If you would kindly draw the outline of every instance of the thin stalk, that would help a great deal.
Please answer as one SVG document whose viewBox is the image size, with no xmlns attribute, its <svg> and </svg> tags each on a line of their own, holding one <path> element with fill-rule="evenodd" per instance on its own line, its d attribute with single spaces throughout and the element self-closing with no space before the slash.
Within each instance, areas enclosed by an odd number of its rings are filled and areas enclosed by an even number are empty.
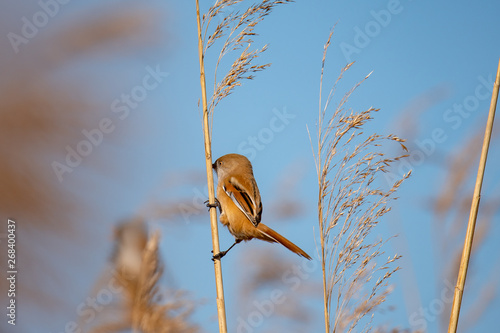
<svg viewBox="0 0 500 333">
<path fill-rule="evenodd" d="M 328 302 L 329 297 L 328 294 L 328 290 L 326 278 L 326 260 L 325 237 L 325 233 L 323 216 L 324 192 L 325 176 L 322 158 L 322 154 L 324 138 L 322 130 L 323 130 L 323 121 L 325 114 L 326 104 L 324 110 L 322 104 L 322 95 L 323 79 L 326 56 L 334 30 L 332 29 L 324 46 L 320 79 L 319 96 L 318 135 L 318 150 L 316 164 L 318 179 L 319 190 L 318 205 L 318 214 L 320 234 L 321 257 L 322 271 L 323 298 L 325 329 L 325 333 L 330 333 L 330 320 Z"/>
<path fill-rule="evenodd" d="M 458 321 L 463 293 L 467 272 L 472 246 L 474 232 L 478 211 L 481 191 L 485 168 L 493 126 L 500 84 L 500 59 L 499 61 L 495 83 L 493 89 L 488 118 L 484 138 L 481 155 L 471 207 L 462 256 L 456 285 L 448 330 L 448 333 L 454 333 L 457 331 Z"/>
<path fill-rule="evenodd" d="M 200 69 L 200 80 L 202 95 L 203 119 L 203 124 L 205 151 L 206 168 L 209 202 L 213 206 L 210 209 L 210 218 L 212 235 L 213 253 L 215 254 L 220 252 L 218 232 L 217 217 L 216 209 L 213 205 L 215 203 L 215 196 L 213 176 L 212 166 L 211 141 L 209 130 L 209 118 L 207 105 L 206 84 L 204 65 L 204 56 L 199 7 L 199 0 L 196 0 L 197 23 L 198 35 L 198 46 Z M 227 333 L 227 328 L 224 295 L 223 285 L 221 264 L 220 260 L 214 260 L 215 279 L 216 285 L 217 305 L 219 328 L 219 333 Z"/>
<path fill-rule="evenodd" d="M 322 199 L 323 195 L 323 191 L 321 189 L 319 192 L 318 216 L 319 220 L 320 232 L 321 259 L 322 267 L 322 281 L 323 287 L 324 313 L 325 329 L 325 333 L 329 333 L 330 329 L 330 321 L 329 317 L 327 289 L 326 276 L 326 259 L 324 235 L 323 214 Z M 319 176 L 320 186 L 321 188 L 323 185 L 322 180 L 323 182 L 322 176 Z M 318 161 L 321 157 L 321 149 L 319 149 L 318 154 Z"/>
</svg>

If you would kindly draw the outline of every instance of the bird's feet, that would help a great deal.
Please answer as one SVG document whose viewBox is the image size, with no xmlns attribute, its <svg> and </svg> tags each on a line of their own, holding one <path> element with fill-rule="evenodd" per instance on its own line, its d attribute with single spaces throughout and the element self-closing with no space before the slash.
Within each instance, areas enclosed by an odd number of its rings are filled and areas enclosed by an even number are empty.
<svg viewBox="0 0 500 333">
<path fill-rule="evenodd" d="M 204 202 L 209 209 L 209 210 L 213 207 L 217 208 L 218 207 L 220 211 L 221 208 L 220 203 L 216 197 L 215 199 L 215 203 L 212 204 L 208 201 L 210 200 L 207 200 Z"/>
<path fill-rule="evenodd" d="M 221 251 L 218 253 L 212 256 L 212 261 L 219 260 L 223 257 L 225 256 L 228 251 L 227 250 L 225 251 Z M 212 251 L 211 251 L 212 253 L 214 252 Z"/>
<path fill-rule="evenodd" d="M 214 262 L 217 258 L 219 260 L 226 255 L 229 250 L 231 250 L 234 246 L 242 241 L 242 239 L 236 239 L 234 243 L 226 250 L 225 251 L 221 251 L 215 255 L 213 255 L 212 259 Z M 211 252 L 213 253 L 213 249 Z"/>
</svg>

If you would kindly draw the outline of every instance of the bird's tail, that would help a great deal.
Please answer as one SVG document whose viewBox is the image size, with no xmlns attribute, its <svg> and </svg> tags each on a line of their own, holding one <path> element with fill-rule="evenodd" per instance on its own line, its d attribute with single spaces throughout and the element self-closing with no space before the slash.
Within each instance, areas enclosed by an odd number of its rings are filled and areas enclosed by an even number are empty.
<svg viewBox="0 0 500 333">
<path fill-rule="evenodd" d="M 260 231 L 262 238 L 259 239 L 271 242 L 275 242 L 279 243 L 298 255 L 310 260 L 312 259 L 308 254 L 296 245 L 275 231 L 264 224 L 260 223 L 256 228 Z"/>
</svg>

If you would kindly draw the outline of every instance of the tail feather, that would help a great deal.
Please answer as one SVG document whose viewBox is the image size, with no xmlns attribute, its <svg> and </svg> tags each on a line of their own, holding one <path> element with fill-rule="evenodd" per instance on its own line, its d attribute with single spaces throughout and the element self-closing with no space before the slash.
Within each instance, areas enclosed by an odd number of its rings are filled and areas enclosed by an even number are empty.
<svg viewBox="0 0 500 333">
<path fill-rule="evenodd" d="M 309 260 L 313 259 L 304 251 L 296 245 L 275 231 L 264 224 L 260 223 L 257 227 L 263 237 L 259 239 L 271 242 L 275 242 L 279 243 L 298 255 L 303 257 Z"/>
</svg>

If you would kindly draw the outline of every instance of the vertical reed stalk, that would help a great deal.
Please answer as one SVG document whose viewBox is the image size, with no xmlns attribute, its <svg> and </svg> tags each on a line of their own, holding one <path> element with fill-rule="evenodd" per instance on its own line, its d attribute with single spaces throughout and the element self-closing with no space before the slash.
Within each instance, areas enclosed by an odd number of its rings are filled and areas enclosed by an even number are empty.
<svg viewBox="0 0 500 333">
<path fill-rule="evenodd" d="M 211 140 L 209 130 L 209 124 L 207 103 L 206 86 L 204 63 L 204 53 L 200 19 L 199 0 L 196 0 L 197 23 L 198 35 L 198 46 L 200 69 L 200 80 L 202 95 L 203 119 L 203 123 L 205 150 L 205 154 L 209 203 L 215 204 L 215 198 L 212 166 L 211 145 Z M 217 305 L 219 328 L 219 333 L 227 333 L 227 328 L 225 307 L 222 274 L 221 264 L 220 260 L 214 260 L 215 279 L 216 283 Z M 220 252 L 219 244 L 218 231 L 216 208 L 213 205 L 210 209 L 210 215 L 213 249 L 213 253 L 216 254 Z"/>
<path fill-rule="evenodd" d="M 330 333 L 330 319 L 328 301 L 328 296 L 327 298 L 328 291 L 327 287 L 326 256 L 325 237 L 323 237 L 324 224 L 323 215 L 324 217 L 323 206 L 319 203 L 323 202 L 324 192 L 322 192 L 320 186 L 320 191 L 318 191 L 318 216 L 320 231 L 320 237 L 321 255 L 322 267 L 323 299 L 325 327 L 325 333 Z M 323 124 L 323 113 L 322 96 L 323 78 L 327 51 L 333 35 L 334 29 L 332 29 L 324 46 L 320 79 L 319 96 L 318 132 L 318 147 L 321 147 L 321 143 Z M 320 163 L 316 163 L 319 184 L 323 184 L 325 175 L 320 169 Z M 323 157 L 321 153 L 321 149 L 318 149 L 317 156 L 317 161 L 321 162 Z"/>
<path fill-rule="evenodd" d="M 472 246 L 475 227 L 478 211 L 481 191 L 485 168 L 494 120 L 500 84 L 500 59 L 493 89 L 488 118 L 486 126 L 484 138 L 475 186 L 471 207 L 468 225 L 461 260 L 454 296 L 449 325 L 448 329 L 448 333 L 454 333 L 457 331 L 458 321 L 463 293 Z"/>
</svg>

